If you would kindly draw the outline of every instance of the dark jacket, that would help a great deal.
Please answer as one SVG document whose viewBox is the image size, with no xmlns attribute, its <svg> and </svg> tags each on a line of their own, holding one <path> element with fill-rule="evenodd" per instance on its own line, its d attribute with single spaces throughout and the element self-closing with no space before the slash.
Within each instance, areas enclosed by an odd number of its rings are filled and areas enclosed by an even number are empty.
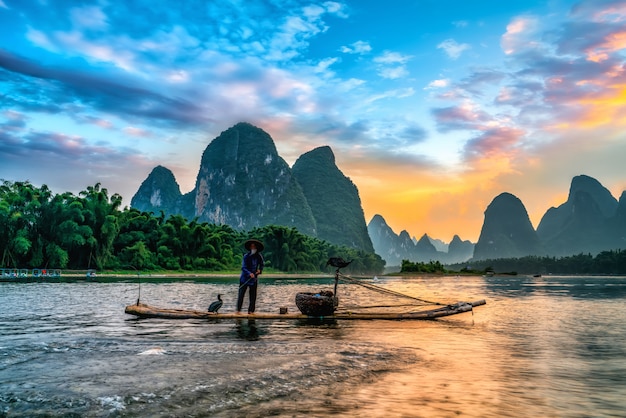
<svg viewBox="0 0 626 418">
<path fill-rule="evenodd" d="M 244 254 L 242 264 L 242 272 L 240 276 L 240 284 L 256 285 L 258 279 L 256 273 L 257 270 L 262 271 L 264 267 L 264 261 L 263 257 L 260 253 L 252 254 L 248 252 Z M 255 274 L 254 278 L 250 278 L 251 273 Z"/>
</svg>

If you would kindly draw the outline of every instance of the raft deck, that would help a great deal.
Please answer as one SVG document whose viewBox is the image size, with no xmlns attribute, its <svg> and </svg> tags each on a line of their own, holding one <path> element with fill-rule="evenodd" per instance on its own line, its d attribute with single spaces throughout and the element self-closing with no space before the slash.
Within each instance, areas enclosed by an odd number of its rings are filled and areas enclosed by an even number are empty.
<svg viewBox="0 0 626 418">
<path fill-rule="evenodd" d="M 284 313 L 259 312 L 254 314 L 240 313 L 210 313 L 205 311 L 178 309 L 159 308 L 140 303 L 138 304 L 130 305 L 125 308 L 125 313 L 142 318 L 187 319 L 289 319 L 296 320 L 300 319 L 319 318 L 297 313 Z M 330 316 L 322 317 L 329 319 L 354 320 L 427 320 L 454 315 L 470 311 L 476 306 L 485 305 L 485 299 L 472 302 L 460 302 L 428 310 L 406 313 L 372 313 L 340 312 Z"/>
</svg>

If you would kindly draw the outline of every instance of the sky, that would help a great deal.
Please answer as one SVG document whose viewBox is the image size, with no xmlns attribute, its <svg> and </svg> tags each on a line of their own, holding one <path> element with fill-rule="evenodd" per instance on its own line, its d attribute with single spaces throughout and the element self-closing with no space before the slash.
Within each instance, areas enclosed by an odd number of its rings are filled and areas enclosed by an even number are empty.
<svg viewBox="0 0 626 418">
<path fill-rule="evenodd" d="M 626 0 L 551 1 L 525 0 L 390 0 L 304 1 L 298 0 L 126 1 L 0 0 L 0 179 L 47 185 L 54 193 L 77 192 L 99 183 L 110 192 L 122 195 L 126 206 L 155 165 L 163 165 L 173 172 L 184 194 L 193 189 L 203 151 L 220 133 L 239 122 L 250 122 L 272 136 L 280 155 L 290 166 L 304 153 L 323 145 L 332 147 L 338 168 L 357 185 L 367 223 L 378 213 L 396 233 L 405 230 L 418 238 L 424 234 L 448 242 L 456 235 L 476 243 L 488 204 L 504 191 L 520 198 L 535 229 L 548 208 L 565 203 L 572 177 L 583 174 L 596 178 L 618 199 L 626 185 Z"/>
</svg>

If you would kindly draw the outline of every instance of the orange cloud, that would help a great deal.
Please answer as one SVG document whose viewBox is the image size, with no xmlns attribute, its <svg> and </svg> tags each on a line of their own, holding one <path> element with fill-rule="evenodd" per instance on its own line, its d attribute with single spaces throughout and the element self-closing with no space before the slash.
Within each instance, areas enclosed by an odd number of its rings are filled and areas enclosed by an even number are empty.
<svg viewBox="0 0 626 418">
<path fill-rule="evenodd" d="M 578 123 L 579 127 L 591 128 L 603 125 L 607 125 L 622 126 L 626 125 L 626 112 L 625 108 L 626 102 L 626 85 L 621 85 L 611 86 L 609 90 L 600 95 L 584 98 L 578 102 L 586 107 L 586 111 L 584 116 Z"/>
<path fill-rule="evenodd" d="M 604 42 L 586 51 L 588 60 L 596 62 L 601 62 L 609 59 L 611 53 L 626 49 L 626 31 L 619 32 L 610 34 L 606 37 Z"/>
</svg>

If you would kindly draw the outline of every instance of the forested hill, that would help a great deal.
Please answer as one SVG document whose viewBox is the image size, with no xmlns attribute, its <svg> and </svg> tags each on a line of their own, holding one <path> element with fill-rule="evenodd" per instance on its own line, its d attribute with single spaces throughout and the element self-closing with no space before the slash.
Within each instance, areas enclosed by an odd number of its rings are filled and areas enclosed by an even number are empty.
<svg viewBox="0 0 626 418">
<path fill-rule="evenodd" d="M 303 233 L 332 243 L 370 252 L 375 252 L 368 233 L 357 187 L 338 169 L 330 146 L 320 147 L 302 155 L 291 169 L 278 153 L 273 140 L 269 134 L 259 128 L 247 123 L 239 123 L 220 134 L 210 142 L 203 153 L 194 189 L 185 195 L 181 195 L 173 173 L 162 167 L 155 168 L 141 185 L 131 202 L 131 206 L 142 211 L 181 215 L 187 218 L 218 224 L 227 224 L 237 230 L 247 230 L 268 225 L 279 225 L 296 228 Z"/>
<path fill-rule="evenodd" d="M 335 157 L 330 147 L 321 146 L 300 156 L 293 165 L 293 175 L 301 186 L 304 194 L 311 208 L 312 213 L 317 225 L 317 237 L 341 245 L 363 249 L 370 252 L 375 252 L 368 232 L 364 214 L 358 190 L 354 183 L 340 171 L 335 162 Z"/>
<path fill-rule="evenodd" d="M 292 227 L 270 225 L 238 231 L 229 226 L 197 221 L 188 221 L 181 215 L 166 217 L 163 213 L 156 215 L 131 208 L 120 209 L 122 198 L 119 194 L 109 195 L 108 190 L 97 184 L 75 195 L 71 193 L 54 194 L 46 185 L 36 187 L 28 182 L 15 182 L 3 181 L 0 187 L 0 268 L 84 269 L 91 268 L 198 270 L 216 271 L 240 269 L 244 241 L 252 236 L 265 242 L 264 255 L 268 266 L 278 271 L 291 272 L 331 271 L 325 264 L 329 257 L 336 256 L 354 260 L 346 272 L 378 274 L 383 271 L 384 261 L 373 253 L 328 243 L 303 234 Z"/>
</svg>

